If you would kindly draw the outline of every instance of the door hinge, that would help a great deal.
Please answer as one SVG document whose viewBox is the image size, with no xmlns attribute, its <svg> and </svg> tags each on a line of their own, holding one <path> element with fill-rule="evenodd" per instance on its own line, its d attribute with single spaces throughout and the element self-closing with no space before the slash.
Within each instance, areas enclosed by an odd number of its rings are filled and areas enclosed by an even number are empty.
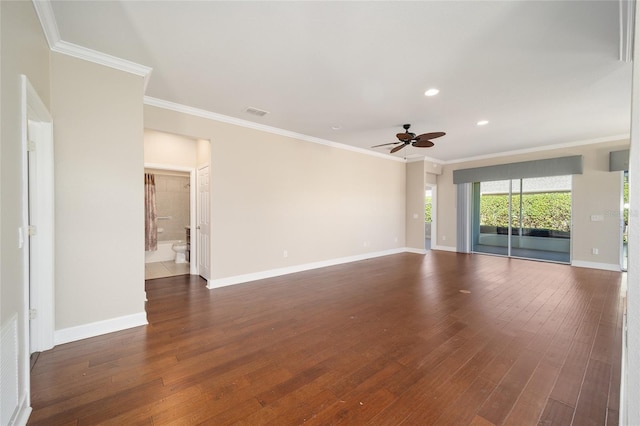
<svg viewBox="0 0 640 426">
<path fill-rule="evenodd" d="M 36 151 L 36 143 L 30 140 L 30 141 L 27 142 L 27 150 L 28 152 L 32 152 Z"/>
<path fill-rule="evenodd" d="M 37 309 L 33 308 L 34 309 L 29 309 L 29 319 L 32 320 L 36 319 L 37 317 Z"/>
<path fill-rule="evenodd" d="M 36 226 L 30 225 L 27 228 L 27 232 L 28 236 L 33 236 L 37 235 L 37 230 Z"/>
</svg>

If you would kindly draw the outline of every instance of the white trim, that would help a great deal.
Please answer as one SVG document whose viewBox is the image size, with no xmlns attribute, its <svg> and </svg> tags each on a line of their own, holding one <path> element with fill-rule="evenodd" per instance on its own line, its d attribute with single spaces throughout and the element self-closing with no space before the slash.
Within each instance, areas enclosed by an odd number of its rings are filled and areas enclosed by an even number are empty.
<svg viewBox="0 0 640 426">
<path fill-rule="evenodd" d="M 28 232 L 24 232 L 25 247 L 26 291 L 29 293 L 25 303 L 26 310 L 36 309 L 38 315 L 36 321 L 27 321 L 29 328 L 29 349 L 27 353 L 51 349 L 54 345 L 55 304 L 54 237 L 55 220 L 54 215 L 54 164 L 53 141 L 53 125 L 50 113 L 25 75 L 21 75 L 22 90 L 24 98 L 22 124 L 23 178 L 23 231 L 31 225 L 37 226 L 37 235 L 33 241 L 29 240 Z M 35 142 L 34 154 L 30 160 L 28 153 L 29 139 Z M 33 132 L 32 138 L 28 138 L 29 132 Z"/>
<path fill-rule="evenodd" d="M 618 264 L 603 263 L 584 261 L 574 260 L 571 262 L 571 266 L 576 267 L 596 269 L 611 271 L 620 272 L 621 270 L 620 265 Z"/>
<path fill-rule="evenodd" d="M 59 41 L 61 40 L 53 9 L 49 0 L 32 0 L 37 15 L 40 21 L 41 25 L 49 46 L 52 51 Z"/>
<path fill-rule="evenodd" d="M 436 245 L 432 247 L 432 250 L 436 250 L 452 252 L 457 252 L 457 251 L 456 247 L 446 246 Z"/>
<path fill-rule="evenodd" d="M 627 400 L 626 394 L 627 388 L 627 381 L 628 355 L 627 336 L 628 332 L 627 327 L 627 303 L 623 303 L 622 322 L 622 337 L 621 360 L 621 368 L 620 366 L 621 377 L 619 389 L 620 394 L 619 397 L 619 415 L 618 424 L 623 425 L 627 424 L 626 420 Z M 628 273 L 623 273 L 621 279 L 620 297 L 627 297 L 628 283 Z"/>
<path fill-rule="evenodd" d="M 55 334 L 55 344 L 57 345 L 93 337 L 105 334 L 119 331 L 148 324 L 146 312 L 140 312 L 140 313 L 128 315 L 78 326 L 57 330 Z"/>
<path fill-rule="evenodd" d="M 322 261 L 275 269 L 253 273 L 234 276 L 216 279 L 211 279 L 208 281 L 207 288 L 211 289 L 238 284 L 290 274 L 309 270 L 331 266 L 358 261 L 406 252 L 411 249 L 405 248 L 399 248 L 376 252 L 369 253 Z"/>
<path fill-rule="evenodd" d="M 152 69 L 150 67 L 110 55 L 65 41 L 61 39 L 55 16 L 51 4 L 50 0 L 32 0 L 35 9 L 51 51 L 71 56 L 80 59 L 144 77 L 144 90 L 146 91 Z"/>
<path fill-rule="evenodd" d="M 515 150 L 496 153 L 463 158 L 446 161 L 443 163 L 448 165 L 473 161 L 497 158 L 509 156 L 554 150 L 595 144 L 608 142 L 628 140 L 631 136 L 628 134 L 621 135 L 617 135 L 580 141 L 571 142 L 554 145 L 547 145 L 538 147 Z"/>
<path fill-rule="evenodd" d="M 208 111 L 148 96 L 144 96 L 144 104 L 150 106 L 161 108 L 203 118 L 235 125 L 278 135 L 292 138 L 340 149 L 346 150 L 380 158 L 406 163 L 406 160 L 398 157 L 340 143 L 310 136 L 258 123 Z"/>
<path fill-rule="evenodd" d="M 445 161 L 424 155 L 421 155 L 418 157 L 407 158 L 406 162 L 410 163 L 422 161 L 427 161 L 438 164 L 442 165 L 446 164 L 446 161 Z"/>
<path fill-rule="evenodd" d="M 634 14 L 635 0 L 619 0 L 619 26 L 620 30 L 619 53 L 619 60 L 625 62 L 632 62 L 633 56 L 634 21 L 633 23 Z"/>
<path fill-rule="evenodd" d="M 54 47 L 50 49 L 55 52 L 68 55 L 80 59 L 140 76 L 144 78 L 144 86 L 145 92 L 153 68 L 130 61 L 87 48 L 61 40 Z"/>
<path fill-rule="evenodd" d="M 30 415 L 32 411 L 32 407 L 30 406 L 28 401 L 25 396 L 20 403 L 18 408 L 15 414 L 15 418 L 12 424 L 15 425 L 27 425 L 28 420 Z"/>
<path fill-rule="evenodd" d="M 405 247 L 404 250 L 404 252 L 412 253 L 417 254 L 423 254 L 423 255 L 427 253 L 427 250 L 425 249 L 419 249 L 407 247 Z"/>
<path fill-rule="evenodd" d="M 437 230 L 438 226 L 437 203 L 437 184 L 433 184 L 425 183 L 425 193 L 427 187 L 431 188 L 432 193 L 431 202 L 431 219 L 432 217 L 430 234 L 431 236 L 431 245 L 430 250 L 433 246 L 433 242 L 434 243 L 438 241 L 438 234 Z"/>
</svg>

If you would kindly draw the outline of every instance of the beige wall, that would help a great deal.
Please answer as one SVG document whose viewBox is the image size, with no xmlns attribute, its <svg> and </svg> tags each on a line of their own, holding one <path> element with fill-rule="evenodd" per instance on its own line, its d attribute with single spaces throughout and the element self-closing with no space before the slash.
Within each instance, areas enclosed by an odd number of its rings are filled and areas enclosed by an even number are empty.
<svg viewBox="0 0 640 426">
<path fill-rule="evenodd" d="M 404 247 L 405 164 L 224 123 L 145 105 L 145 126 L 151 129 L 211 140 L 212 244 L 212 279 L 223 278 Z M 286 249 L 289 257 L 283 256 Z"/>
<path fill-rule="evenodd" d="M 0 327 L 6 327 L 12 319 L 17 316 L 18 340 L 18 398 L 27 398 L 28 380 L 25 350 L 28 346 L 26 325 L 24 275 L 23 250 L 18 248 L 18 229 L 23 225 L 22 190 L 21 107 L 21 90 L 20 75 L 25 74 L 47 107 L 49 103 L 49 49 L 31 2 L 14 2 L 0 1 L 0 48 L 1 52 L 0 65 L 1 96 L 0 107 L 0 259 Z M 0 383 L 2 390 L 8 384 Z"/>
<path fill-rule="evenodd" d="M 198 153 L 197 149 L 198 142 L 194 139 L 178 135 L 155 131 L 148 129 L 144 129 L 144 159 L 145 163 L 150 163 L 186 167 L 195 168 L 197 164 Z"/>
<path fill-rule="evenodd" d="M 516 155 L 445 165 L 442 175 L 438 176 L 438 245 L 455 247 L 456 235 L 456 189 L 453 183 L 453 170 L 572 155 L 583 155 L 584 174 L 573 176 L 572 186 L 573 206 L 572 261 L 611 265 L 619 265 L 620 245 L 619 215 L 622 186 L 620 172 L 608 172 L 609 151 L 628 148 L 629 140 L 565 148 L 533 153 Z M 591 215 L 604 215 L 604 222 L 594 222 L 590 220 Z M 594 256 L 591 252 L 591 248 L 598 248 L 599 254 Z"/>
<path fill-rule="evenodd" d="M 197 139 L 197 166 L 200 167 L 210 164 L 211 158 L 211 149 L 209 140 Z"/>
<path fill-rule="evenodd" d="M 422 160 L 417 162 L 406 163 L 406 232 L 405 236 L 406 240 L 406 246 L 411 249 L 422 250 L 425 248 L 425 224 L 424 220 L 425 202 L 425 164 Z"/>
<path fill-rule="evenodd" d="M 57 330 L 135 314 L 144 313 L 144 229 L 143 176 L 144 170 L 143 141 L 143 113 L 142 109 L 143 81 L 140 77 L 63 55 L 53 53 L 51 79 L 52 86 L 51 105 L 54 118 L 56 192 L 56 326 Z"/>
</svg>

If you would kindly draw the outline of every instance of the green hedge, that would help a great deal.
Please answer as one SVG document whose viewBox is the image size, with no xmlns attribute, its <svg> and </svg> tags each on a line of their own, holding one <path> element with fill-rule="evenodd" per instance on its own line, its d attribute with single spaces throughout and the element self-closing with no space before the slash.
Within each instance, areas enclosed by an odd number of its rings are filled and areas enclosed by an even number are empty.
<svg viewBox="0 0 640 426">
<path fill-rule="evenodd" d="M 523 194 L 523 220 L 522 227 L 555 230 L 569 232 L 571 220 L 571 194 L 567 192 L 552 193 Z M 508 227 L 508 196 L 504 194 L 498 195 L 482 195 L 480 203 L 481 225 Z M 512 199 L 513 206 L 512 217 L 512 224 L 515 228 L 518 224 L 518 215 L 520 200 L 520 195 L 514 195 Z M 431 203 L 431 197 L 425 197 L 425 222 L 432 222 Z"/>
<path fill-rule="evenodd" d="M 569 232 L 571 221 L 571 194 L 567 192 L 554 193 L 523 194 L 522 202 L 523 218 L 522 227 L 555 230 Z M 508 227 L 508 195 L 482 195 L 480 202 L 480 225 Z M 519 217 L 520 195 L 512 195 L 512 227 L 519 227 Z"/>
</svg>

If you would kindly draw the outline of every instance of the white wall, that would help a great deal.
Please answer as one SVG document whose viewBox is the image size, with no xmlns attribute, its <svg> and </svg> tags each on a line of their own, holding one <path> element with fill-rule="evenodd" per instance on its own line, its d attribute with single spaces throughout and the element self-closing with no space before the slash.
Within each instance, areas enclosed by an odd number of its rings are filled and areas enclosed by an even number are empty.
<svg viewBox="0 0 640 426">
<path fill-rule="evenodd" d="M 0 300 L 0 328 L 8 326 L 13 318 L 17 318 L 18 339 L 18 399 L 21 406 L 18 411 L 9 413 L 3 412 L 2 417 L 16 415 L 26 415 L 29 402 L 28 349 L 25 301 L 23 249 L 18 249 L 18 229 L 23 225 L 22 192 L 21 105 L 20 73 L 26 75 L 44 103 L 49 105 L 49 49 L 31 2 L 13 2 L 1 1 L 0 6 L 0 78 L 1 82 L 0 121 Z M 5 395 L 13 390 L 9 383 L 0 382 L 0 393 Z M 3 359 L 3 364 L 11 360 Z M 3 353 L 8 347 L 2 347 Z"/>
<path fill-rule="evenodd" d="M 513 155 L 444 165 L 442 175 L 438 176 L 438 245 L 447 246 L 455 246 L 456 236 L 456 188 L 453 182 L 453 170 L 572 155 L 583 155 L 584 174 L 573 176 L 572 186 L 573 212 L 572 244 L 573 248 L 572 261 L 582 266 L 594 266 L 618 270 L 620 262 L 620 239 L 619 216 L 621 209 L 621 194 L 622 188 L 620 172 L 608 172 L 609 152 L 627 148 L 629 142 L 624 140 L 611 142 L 579 146 L 525 154 Z M 594 222 L 590 220 L 591 215 L 604 215 L 604 222 Z M 593 255 L 591 248 L 599 248 L 599 255 Z"/>
<path fill-rule="evenodd" d="M 211 140 L 212 246 L 212 280 L 383 251 L 404 248 L 405 164 L 247 128 L 145 105 L 145 127 L 161 131 L 192 136 Z M 283 256 L 286 249 L 289 257 Z"/>
<path fill-rule="evenodd" d="M 626 374 L 622 375 L 622 424 L 635 425 L 640 425 L 640 257 L 637 253 L 640 249 L 640 68 L 637 61 L 640 57 L 640 9 L 636 5 L 635 16 L 635 30 L 632 102 L 631 133 L 630 161 L 629 166 L 629 186 L 630 208 L 628 244 L 629 248 L 628 271 L 627 312 L 627 334 L 626 363 L 623 367 Z"/>
<path fill-rule="evenodd" d="M 119 320 L 134 326 L 146 321 L 144 310 L 144 200 L 143 113 L 142 109 L 143 79 L 137 76 L 53 52 L 51 59 L 51 104 L 54 121 L 56 184 L 56 327 L 57 341 L 73 340 L 85 334 L 92 335 L 98 322 Z"/>
</svg>

